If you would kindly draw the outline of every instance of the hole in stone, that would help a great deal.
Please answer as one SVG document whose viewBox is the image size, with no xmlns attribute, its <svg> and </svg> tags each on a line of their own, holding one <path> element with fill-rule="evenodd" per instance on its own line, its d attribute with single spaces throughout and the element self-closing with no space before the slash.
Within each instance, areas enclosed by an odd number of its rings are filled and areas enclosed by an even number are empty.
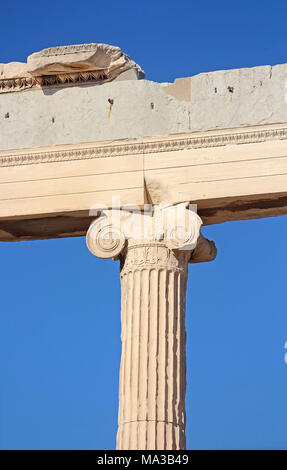
<svg viewBox="0 0 287 470">
<path fill-rule="evenodd" d="M 108 101 L 112 106 L 114 102 L 114 100 L 110 98 L 109 98 Z"/>
<path fill-rule="evenodd" d="M 235 92 L 234 91 L 234 87 L 228 86 L 228 91 L 231 93 Z"/>
<path fill-rule="evenodd" d="M 5 118 L 9 118 L 10 116 L 9 112 L 8 111 L 5 115 Z"/>
<path fill-rule="evenodd" d="M 52 117 L 52 123 L 56 122 L 55 121 L 55 117 Z"/>
<path fill-rule="evenodd" d="M 216 89 L 215 87 L 214 92 L 217 93 L 217 88 Z"/>
<path fill-rule="evenodd" d="M 154 109 L 154 103 L 152 102 L 150 103 L 151 109 Z"/>
</svg>

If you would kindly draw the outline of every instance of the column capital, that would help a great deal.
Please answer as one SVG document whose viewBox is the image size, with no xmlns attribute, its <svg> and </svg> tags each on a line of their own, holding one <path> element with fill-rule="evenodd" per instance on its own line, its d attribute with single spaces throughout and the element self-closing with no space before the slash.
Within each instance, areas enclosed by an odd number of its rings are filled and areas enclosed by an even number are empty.
<svg viewBox="0 0 287 470">
<path fill-rule="evenodd" d="M 216 248 L 214 242 L 211 242 L 203 237 L 200 232 L 202 221 L 198 215 L 193 209 L 194 207 L 187 202 L 175 205 L 167 205 L 163 206 L 159 205 L 147 206 L 144 211 L 131 208 L 103 210 L 98 218 L 92 222 L 88 230 L 86 238 L 89 250 L 97 257 L 118 259 L 119 256 L 124 254 L 129 246 L 143 243 L 149 245 L 154 242 L 159 242 L 164 243 L 167 248 L 171 250 L 182 250 L 191 252 L 190 262 L 212 261 L 216 256 Z"/>
</svg>

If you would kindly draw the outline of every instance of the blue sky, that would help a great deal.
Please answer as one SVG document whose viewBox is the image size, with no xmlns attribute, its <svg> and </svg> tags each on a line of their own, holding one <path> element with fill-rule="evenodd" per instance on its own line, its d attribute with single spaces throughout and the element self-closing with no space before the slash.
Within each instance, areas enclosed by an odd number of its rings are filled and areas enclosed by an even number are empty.
<svg viewBox="0 0 287 470">
<path fill-rule="evenodd" d="M 85 238 L 12 243 L 0 243 L 1 276 L 0 319 L 0 449 L 113 449 L 115 445 L 118 397 L 118 373 L 120 358 L 120 292 L 118 263 L 94 258 L 85 246 Z M 219 256 L 215 262 L 190 266 L 187 298 L 186 325 L 188 337 L 187 348 L 187 447 L 195 449 L 278 449 L 287 447 L 286 427 L 287 411 L 287 365 L 284 360 L 287 337 L 286 292 L 286 249 L 287 217 L 281 217 L 216 225 L 204 228 L 204 234 L 216 242 Z M 285 1 L 242 1 L 236 4 L 225 1 L 190 1 L 102 2 L 96 1 L 24 2 L 16 1 L 5 4 L 1 11 L 0 24 L 0 62 L 24 61 L 29 54 L 48 46 L 92 42 L 101 42 L 118 45 L 144 68 L 149 80 L 172 82 L 175 78 L 213 70 L 282 63 L 286 62 L 287 40 L 286 20 L 287 6 Z"/>
</svg>

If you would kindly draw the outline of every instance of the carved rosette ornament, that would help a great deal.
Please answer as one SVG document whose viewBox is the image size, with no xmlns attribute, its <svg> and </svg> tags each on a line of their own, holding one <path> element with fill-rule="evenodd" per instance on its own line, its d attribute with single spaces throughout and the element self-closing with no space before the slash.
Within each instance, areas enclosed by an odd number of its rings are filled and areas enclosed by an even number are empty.
<svg viewBox="0 0 287 470">
<path fill-rule="evenodd" d="M 214 259 L 216 252 L 214 244 L 200 236 L 201 220 L 195 212 L 187 208 L 187 204 L 178 204 L 177 206 L 153 207 L 149 214 L 121 210 L 103 211 L 102 215 L 92 223 L 87 233 L 87 246 L 93 254 L 102 258 L 120 259 L 121 273 L 121 293 L 122 351 L 119 388 L 119 408 L 117 442 L 117 449 L 162 450 L 185 449 L 185 420 L 186 361 L 185 354 L 186 333 L 185 328 L 185 297 L 188 272 L 188 262 L 200 261 L 199 257 L 192 259 L 198 243 L 202 246 L 198 255 L 205 261 Z"/>
</svg>

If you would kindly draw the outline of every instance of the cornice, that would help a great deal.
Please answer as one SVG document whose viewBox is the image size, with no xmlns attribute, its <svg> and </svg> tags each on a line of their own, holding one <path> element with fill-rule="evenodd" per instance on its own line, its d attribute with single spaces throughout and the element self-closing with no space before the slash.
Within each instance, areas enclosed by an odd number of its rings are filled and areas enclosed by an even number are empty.
<svg viewBox="0 0 287 470">
<path fill-rule="evenodd" d="M 141 156 L 145 154 L 166 152 L 222 146 L 254 143 L 258 143 L 275 140 L 287 140 L 287 127 L 260 129 L 228 131 L 210 131 L 207 133 L 199 135 L 191 134 L 185 134 L 178 138 L 169 136 L 165 136 L 137 141 L 131 141 L 123 143 L 99 144 L 87 144 L 87 147 L 78 145 L 73 148 L 61 146 L 61 149 L 55 147 L 50 150 L 44 149 L 36 151 L 30 149 L 26 151 L 22 149 L 18 151 L 14 150 L 0 152 L 0 167 L 16 166 L 34 164 L 69 161 L 86 159 L 118 157 L 124 155 L 137 155 Z"/>
<path fill-rule="evenodd" d="M 0 79 L 0 93 L 7 93 L 23 91 L 26 89 L 35 88 L 54 88 L 81 85 L 102 84 L 113 80 L 117 76 L 118 72 L 116 69 L 111 71 L 105 72 L 106 71 L 91 70 L 80 72 L 66 72 L 49 75 L 36 76 L 2 79 Z M 121 73 L 129 68 L 125 66 L 121 68 L 120 73 Z"/>
<path fill-rule="evenodd" d="M 114 80 L 121 74 L 127 70 L 133 69 L 137 78 L 144 78 L 144 73 L 141 68 L 117 47 L 104 44 L 93 43 L 85 44 L 53 47 L 31 54 L 27 59 L 27 63 L 16 63 L 0 64 L 1 68 L 0 85 L 0 94 L 4 93 L 19 92 L 31 88 L 49 88 L 97 84 L 102 84 Z"/>
</svg>

